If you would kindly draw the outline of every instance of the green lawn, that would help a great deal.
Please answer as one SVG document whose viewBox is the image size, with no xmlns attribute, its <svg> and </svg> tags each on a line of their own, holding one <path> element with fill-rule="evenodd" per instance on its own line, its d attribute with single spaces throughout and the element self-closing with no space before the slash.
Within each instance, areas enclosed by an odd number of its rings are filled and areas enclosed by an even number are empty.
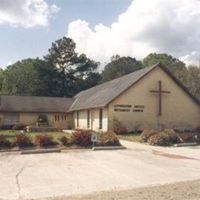
<svg viewBox="0 0 200 200">
<path fill-rule="evenodd" d="M 118 137 L 119 139 L 126 140 L 134 142 L 140 142 L 141 140 L 140 134 L 130 133 L 128 134 L 118 135 Z"/>
<path fill-rule="evenodd" d="M 37 135 L 45 134 L 49 135 L 53 137 L 54 141 L 58 142 L 58 139 L 63 136 L 70 137 L 71 134 L 70 133 L 60 132 L 28 132 L 24 134 L 30 135 L 33 141 Z M 20 134 L 20 131 L 12 130 L 1 130 L 0 133 L 0 135 L 3 135 L 10 140 L 11 140 L 16 136 L 14 135 Z"/>
</svg>

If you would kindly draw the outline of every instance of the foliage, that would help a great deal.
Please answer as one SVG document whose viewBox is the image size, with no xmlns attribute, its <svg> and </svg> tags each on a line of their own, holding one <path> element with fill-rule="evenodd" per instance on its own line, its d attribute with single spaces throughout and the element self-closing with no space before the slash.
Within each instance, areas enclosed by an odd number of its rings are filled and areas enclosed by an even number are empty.
<svg viewBox="0 0 200 200">
<path fill-rule="evenodd" d="M 166 146 L 170 145 L 171 144 L 169 136 L 164 132 L 157 132 L 159 133 L 155 134 L 148 138 L 148 143 L 151 145 Z"/>
<path fill-rule="evenodd" d="M 158 133 L 156 130 L 150 129 L 144 129 L 141 135 L 141 142 L 147 142 L 150 137 Z"/>
<path fill-rule="evenodd" d="M 107 64 L 102 72 L 102 82 L 104 82 L 117 78 L 135 71 L 140 69 L 143 67 L 142 62 L 138 61 L 134 58 L 130 57 L 121 57 L 117 55 L 111 58 L 111 62 Z"/>
<path fill-rule="evenodd" d="M 162 54 L 151 53 L 143 59 L 143 64 L 146 66 L 150 66 L 159 63 L 163 64 L 166 67 L 183 83 L 186 83 L 186 79 L 187 69 L 184 63 L 178 59 L 173 57 L 170 55 L 164 53 Z"/>
<path fill-rule="evenodd" d="M 52 43 L 52 47 L 48 50 L 48 54 L 44 57 L 45 61 L 52 65 L 58 69 L 61 75 L 61 77 L 60 82 L 61 80 L 60 96 L 73 96 L 78 92 L 82 90 L 97 84 L 98 80 L 99 79 L 95 79 L 92 77 L 96 75 L 99 76 L 95 72 L 98 66 L 98 63 L 94 61 L 89 59 L 85 54 L 78 55 L 75 51 L 76 45 L 72 39 L 65 37 L 62 38 Z"/>
<path fill-rule="evenodd" d="M 0 135 L 0 148 L 10 148 L 11 146 L 11 144 L 9 140 L 8 141 L 4 135 Z"/>
<path fill-rule="evenodd" d="M 91 138 L 91 131 L 81 130 L 77 130 L 79 131 L 74 132 L 71 137 L 71 139 L 70 137 L 72 143 L 77 145 L 84 146 L 88 146 L 92 145 Z"/>
<path fill-rule="evenodd" d="M 169 142 L 173 144 L 178 143 L 182 142 L 181 141 L 181 139 L 179 135 L 180 134 L 178 134 L 172 129 L 165 129 L 164 132 L 169 138 Z"/>
<path fill-rule="evenodd" d="M 112 131 L 106 131 L 108 132 L 99 133 L 98 142 L 98 144 L 96 145 L 103 146 L 116 146 L 120 145 L 119 139 L 118 138 L 116 134 Z"/>
<path fill-rule="evenodd" d="M 50 65 L 44 61 L 37 58 L 35 59 L 27 59 L 20 61 L 17 62 L 12 65 L 8 66 L 5 70 L 3 76 L 2 90 L 0 91 L 4 94 L 15 95 L 21 95 L 44 96 L 59 96 L 58 91 L 60 87 L 59 80 L 59 76 L 60 76 L 56 68 Z"/>
<path fill-rule="evenodd" d="M 33 146 L 33 144 L 31 140 L 30 136 L 29 136 L 25 134 L 18 134 L 15 136 L 14 143 L 13 141 L 14 146 L 16 146 L 20 147 L 20 148 Z"/>
<path fill-rule="evenodd" d="M 12 130 L 25 130 L 26 126 L 25 124 L 19 123 L 17 124 L 15 124 L 12 128 Z"/>
<path fill-rule="evenodd" d="M 181 139 L 181 141 L 185 143 L 192 142 L 196 142 L 196 138 L 194 137 L 197 135 L 191 132 L 183 132 L 185 133 L 180 133 L 179 135 Z"/>
<path fill-rule="evenodd" d="M 0 128 L 2 130 L 12 130 L 13 126 L 14 125 L 5 124 L 7 125 L 1 125 Z"/>
<path fill-rule="evenodd" d="M 63 136 L 59 138 L 59 141 L 63 144 L 61 145 L 67 146 L 69 143 L 69 139 L 65 136 Z"/>
<path fill-rule="evenodd" d="M 54 141 L 52 136 L 48 135 L 44 134 L 46 135 L 44 135 L 40 134 L 42 135 L 37 135 L 35 138 L 35 144 L 40 145 L 38 146 L 45 147 L 50 146 L 57 145 L 57 142 Z"/>
<path fill-rule="evenodd" d="M 116 118 L 113 120 L 113 130 L 116 134 L 120 135 L 118 134 L 124 134 L 128 133 L 128 131 L 126 127 Z"/>
<path fill-rule="evenodd" d="M 200 101 L 200 67 L 194 66 L 189 66 L 187 69 L 187 78 L 186 85 L 192 94 L 198 98 Z"/>
</svg>

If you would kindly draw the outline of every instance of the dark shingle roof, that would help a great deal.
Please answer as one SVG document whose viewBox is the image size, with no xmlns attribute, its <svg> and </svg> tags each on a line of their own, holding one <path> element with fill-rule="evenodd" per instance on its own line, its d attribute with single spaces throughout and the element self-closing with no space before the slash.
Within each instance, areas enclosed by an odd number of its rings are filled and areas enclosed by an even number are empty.
<svg viewBox="0 0 200 200">
<path fill-rule="evenodd" d="M 81 92 L 77 95 L 75 96 L 75 100 L 70 109 L 71 111 L 76 110 L 85 109 L 89 108 L 102 107 L 106 106 L 109 102 L 115 98 L 128 88 L 153 69 L 156 65 L 153 66 L 145 68 L 134 72 L 129 74 L 113 80 L 99 85 L 89 89 Z"/>
<path fill-rule="evenodd" d="M 165 71 L 176 83 L 177 84 L 199 105 L 200 101 L 190 93 L 188 89 L 174 76 L 172 74 L 167 68 L 162 65 L 162 64 L 158 63 L 158 64 L 148 67 L 142 69 L 129 74 L 113 80 L 81 92 L 77 95 L 75 96 L 75 100 L 70 109 L 70 111 L 72 111 L 91 108 L 103 107 L 107 105 L 113 100 L 138 81 L 154 69 L 154 68 L 159 67 Z"/>
<path fill-rule="evenodd" d="M 0 111 L 15 112 L 60 112 L 64 112 L 68 111 L 74 100 L 73 98 L 69 98 L 51 97 L 45 97 L 25 96 L 7 96 L 3 95 L 1 96 Z"/>
</svg>

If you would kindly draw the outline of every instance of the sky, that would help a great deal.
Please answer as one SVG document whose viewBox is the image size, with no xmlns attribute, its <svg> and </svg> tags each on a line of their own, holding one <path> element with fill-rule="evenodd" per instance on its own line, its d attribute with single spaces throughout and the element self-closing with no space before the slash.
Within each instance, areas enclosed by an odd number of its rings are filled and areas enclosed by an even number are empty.
<svg viewBox="0 0 200 200">
<path fill-rule="evenodd" d="M 141 60 L 150 53 L 154 52 L 159 53 L 167 53 L 178 58 L 188 64 L 198 64 L 200 56 L 200 0 L 100 0 L 0 0 L 0 67 L 4 68 L 8 65 L 22 59 L 29 58 L 42 57 L 47 54 L 52 42 L 64 36 L 71 37 L 76 43 L 77 47 L 76 51 L 79 53 L 84 53 L 89 57 L 104 64 L 108 62 L 112 56 L 118 54 L 121 56 L 131 56 Z"/>
</svg>

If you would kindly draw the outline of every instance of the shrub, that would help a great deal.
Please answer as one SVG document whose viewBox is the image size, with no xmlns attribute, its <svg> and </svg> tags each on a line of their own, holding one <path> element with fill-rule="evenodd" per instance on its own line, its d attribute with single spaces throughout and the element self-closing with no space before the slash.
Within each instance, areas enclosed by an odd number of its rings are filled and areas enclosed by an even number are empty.
<svg viewBox="0 0 200 200">
<path fill-rule="evenodd" d="M 184 141 L 184 143 L 191 142 L 195 142 L 196 141 L 195 134 L 190 132 L 183 132 L 185 133 L 180 133 L 179 135 L 183 143 Z"/>
<path fill-rule="evenodd" d="M 181 137 L 180 139 L 179 133 L 178 135 L 173 129 L 166 129 L 165 128 L 164 133 L 168 135 L 169 138 L 169 142 L 173 144 L 178 143 L 182 142 L 181 141 Z"/>
<path fill-rule="evenodd" d="M 144 129 L 141 135 L 141 142 L 147 142 L 150 137 L 158 133 L 156 130 L 150 129 Z"/>
<path fill-rule="evenodd" d="M 71 142 L 77 145 L 84 146 L 88 146 L 92 145 L 91 138 L 91 131 L 79 130 L 75 132 L 74 132 L 71 137 Z"/>
<path fill-rule="evenodd" d="M 171 144 L 170 139 L 170 137 L 164 132 L 158 132 L 160 133 L 155 134 L 148 138 L 148 143 L 151 145 L 166 146 L 167 146 Z"/>
<path fill-rule="evenodd" d="M 97 145 L 102 146 L 116 146 L 120 145 L 119 139 L 118 138 L 116 134 L 112 131 L 108 131 L 104 133 L 100 133 L 99 136 L 98 140 L 99 140 L 97 144 Z"/>
<path fill-rule="evenodd" d="M 117 119 L 115 118 L 113 121 L 113 131 L 117 134 L 126 134 L 128 131 L 126 127 Z"/>
<path fill-rule="evenodd" d="M 200 145 L 200 133 L 197 133 L 195 136 L 195 142 L 199 143 Z"/>
<path fill-rule="evenodd" d="M 25 134 L 17 134 L 15 137 L 13 144 L 21 148 L 26 147 L 33 146 L 33 144 L 31 140 L 30 136 L 28 136 Z"/>
<path fill-rule="evenodd" d="M 57 145 L 57 142 L 53 141 L 53 138 L 51 136 L 47 135 L 37 135 L 35 138 L 35 143 L 40 146 L 43 147 L 55 145 Z"/>
<path fill-rule="evenodd" d="M 116 127 L 113 129 L 116 134 L 126 134 L 128 132 L 126 127 L 124 126 L 120 126 L 122 127 Z"/>
<path fill-rule="evenodd" d="M 69 143 L 69 139 L 65 136 L 63 136 L 59 138 L 59 141 L 65 146 L 67 146 Z"/>
<path fill-rule="evenodd" d="M 8 141 L 4 135 L 0 135 L 0 148 L 10 148 L 11 146 L 11 144 L 9 140 Z"/>
<path fill-rule="evenodd" d="M 0 128 L 2 130 L 11 130 L 14 125 L 1 125 Z"/>
<path fill-rule="evenodd" d="M 17 124 L 12 127 L 13 130 L 24 130 L 26 127 L 26 125 L 19 123 L 21 124 Z"/>
</svg>

